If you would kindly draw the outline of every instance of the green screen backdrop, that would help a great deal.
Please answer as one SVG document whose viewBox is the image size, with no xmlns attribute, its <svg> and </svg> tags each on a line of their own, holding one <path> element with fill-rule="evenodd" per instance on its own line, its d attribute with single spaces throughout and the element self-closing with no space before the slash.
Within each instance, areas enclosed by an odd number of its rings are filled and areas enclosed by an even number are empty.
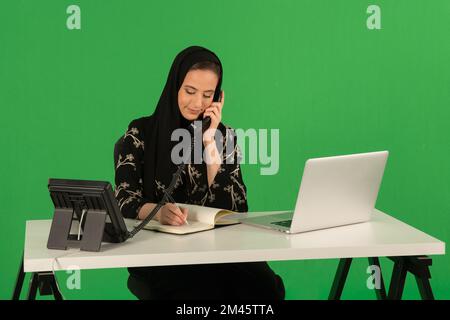
<svg viewBox="0 0 450 320">
<path fill-rule="evenodd" d="M 0 299 L 11 298 L 22 253 L 26 220 L 52 218 L 53 208 L 48 194 L 47 183 L 49 177 L 107 180 L 113 182 L 113 145 L 132 119 L 152 113 L 162 91 L 172 60 L 179 51 L 190 45 L 206 46 L 218 54 L 224 66 L 223 89 L 227 92 L 222 121 L 235 128 L 279 129 L 279 169 L 276 175 L 260 175 L 261 163 L 242 165 L 244 180 L 247 185 L 250 211 L 293 209 L 305 160 L 314 157 L 384 150 L 390 150 L 390 155 L 376 206 L 381 210 L 445 242 L 450 241 L 450 169 L 450 109 L 450 1 L 444 0 L 261 1 L 205 1 L 160 1 L 2 0 L 0 6 L 0 108 L 1 186 Z M 271 267 L 284 278 L 288 299 L 327 299 L 338 260 L 270 261 Z M 57 272 L 61 290 L 67 299 L 135 299 L 126 288 L 127 270 L 123 269 L 81 270 L 81 288 L 70 290 L 64 285 L 70 274 Z M 375 293 L 367 287 L 367 259 L 357 259 L 352 266 L 342 299 L 375 299 Z M 431 283 L 437 299 L 450 299 L 449 256 L 435 256 L 433 262 Z M 66 11 L 71 4 L 81 8 L 81 29 L 69 30 L 66 23 L 70 15 Z M 371 14 L 366 11 L 371 4 L 380 7 L 381 29 L 368 29 L 367 22 Z M 419 299 L 415 280 L 408 276 L 404 294 L 406 299 Z M 393 264 L 389 259 L 382 258 L 383 275 L 388 283 Z"/>
</svg>

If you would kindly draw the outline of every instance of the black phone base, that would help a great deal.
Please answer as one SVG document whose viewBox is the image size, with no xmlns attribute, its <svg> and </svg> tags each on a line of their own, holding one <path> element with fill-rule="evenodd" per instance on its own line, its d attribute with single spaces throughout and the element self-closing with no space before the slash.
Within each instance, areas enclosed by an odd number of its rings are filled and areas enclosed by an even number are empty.
<svg viewBox="0 0 450 320">
<path fill-rule="evenodd" d="M 77 235 L 70 234 L 71 229 L 74 218 L 74 214 L 72 209 L 56 209 L 54 214 L 47 244 L 47 249 L 65 250 L 69 247 L 81 248 L 79 250 L 96 252 L 100 251 L 102 241 L 104 240 L 104 232 L 107 213 L 103 210 L 88 211 L 86 215 L 83 233 L 79 241 Z"/>
</svg>

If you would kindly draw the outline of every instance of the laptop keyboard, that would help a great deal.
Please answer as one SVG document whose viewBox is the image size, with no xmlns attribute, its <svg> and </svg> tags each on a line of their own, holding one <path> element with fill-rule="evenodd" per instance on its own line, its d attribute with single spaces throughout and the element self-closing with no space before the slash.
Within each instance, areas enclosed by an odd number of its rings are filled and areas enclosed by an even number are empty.
<svg viewBox="0 0 450 320">
<path fill-rule="evenodd" d="M 271 224 L 278 225 L 288 228 L 291 226 L 292 220 L 291 218 L 290 220 L 286 220 L 274 222 L 271 222 Z"/>
</svg>

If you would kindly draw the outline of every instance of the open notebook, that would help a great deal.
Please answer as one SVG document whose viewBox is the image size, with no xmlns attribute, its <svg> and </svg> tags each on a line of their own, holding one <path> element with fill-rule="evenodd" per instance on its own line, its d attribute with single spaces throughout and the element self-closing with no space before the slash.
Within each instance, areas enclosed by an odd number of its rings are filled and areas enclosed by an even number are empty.
<svg viewBox="0 0 450 320">
<path fill-rule="evenodd" d="M 228 215 L 239 214 L 236 212 L 223 209 L 201 206 L 190 204 L 176 203 L 176 206 L 188 208 L 188 215 L 187 220 L 189 224 L 185 224 L 180 226 L 164 225 L 155 220 L 151 220 L 144 228 L 145 229 L 176 234 L 186 234 L 213 229 L 217 226 L 231 225 L 239 223 L 239 221 L 235 219 L 229 219 Z M 142 221 L 137 221 L 136 224 L 137 225 Z"/>
</svg>

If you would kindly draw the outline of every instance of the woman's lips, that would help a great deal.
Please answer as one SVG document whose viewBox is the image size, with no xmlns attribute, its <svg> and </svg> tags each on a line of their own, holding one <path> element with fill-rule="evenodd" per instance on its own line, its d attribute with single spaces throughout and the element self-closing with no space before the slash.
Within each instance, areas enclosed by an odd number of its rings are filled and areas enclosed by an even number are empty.
<svg viewBox="0 0 450 320">
<path fill-rule="evenodd" d="M 202 111 L 200 110 L 194 110 L 190 108 L 187 108 L 188 111 L 193 114 L 197 115 Z"/>
</svg>

